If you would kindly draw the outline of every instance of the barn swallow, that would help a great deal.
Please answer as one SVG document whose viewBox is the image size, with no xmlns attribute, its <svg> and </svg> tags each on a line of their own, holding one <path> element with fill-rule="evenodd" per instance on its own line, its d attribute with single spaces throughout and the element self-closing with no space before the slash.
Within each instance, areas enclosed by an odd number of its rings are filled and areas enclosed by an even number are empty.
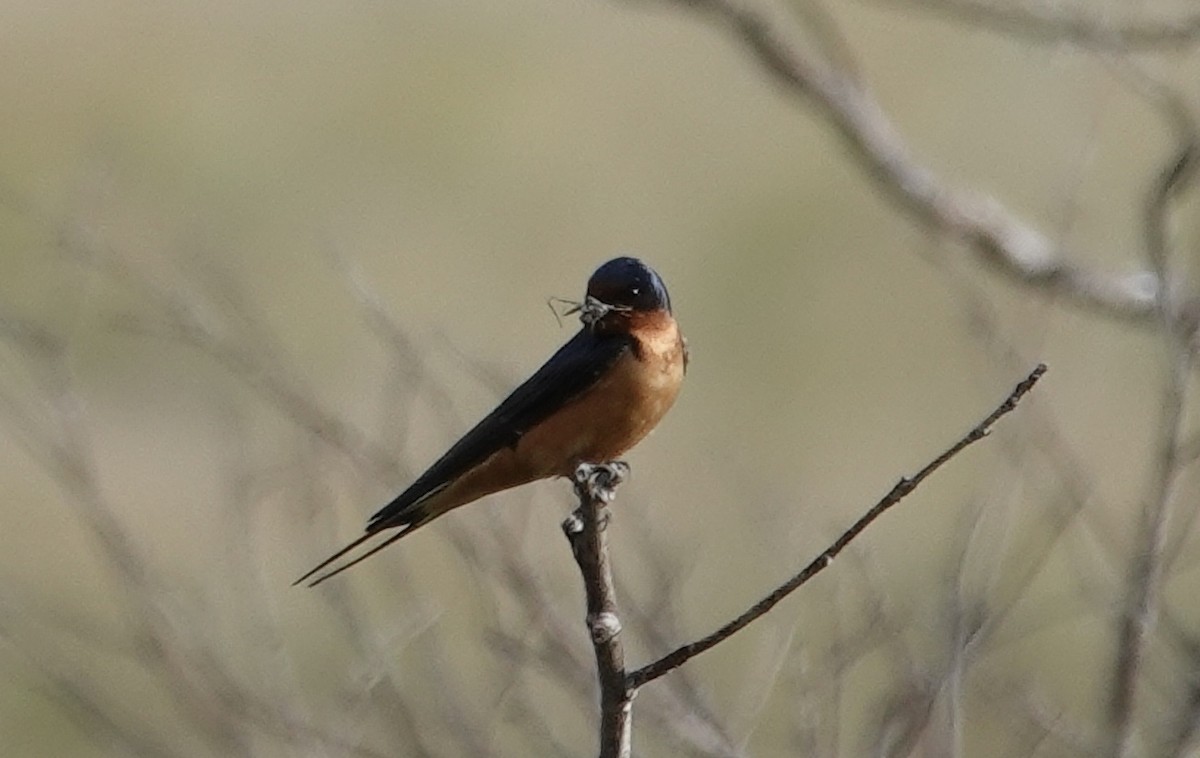
<svg viewBox="0 0 1200 758">
<path fill-rule="evenodd" d="M 315 578 L 311 587 L 345 570 L 451 510 L 497 492 L 545 478 L 572 476 L 578 464 L 612 462 L 643 439 L 670 409 L 679 393 L 688 361 L 687 345 L 674 318 L 668 293 L 660 275 L 635 257 L 618 257 L 600 266 L 589 279 L 585 298 L 567 313 L 579 312 L 582 328 L 530 377 L 394 499 L 371 517 L 363 535 L 295 581 L 303 582 L 374 538 L 383 540 L 359 555 Z"/>
</svg>

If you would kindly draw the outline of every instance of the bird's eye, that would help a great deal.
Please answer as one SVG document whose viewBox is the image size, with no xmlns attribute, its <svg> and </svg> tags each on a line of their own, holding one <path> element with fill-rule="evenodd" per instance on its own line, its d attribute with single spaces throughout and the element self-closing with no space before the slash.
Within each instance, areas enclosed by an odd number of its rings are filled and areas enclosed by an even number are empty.
<svg viewBox="0 0 1200 758">
<path fill-rule="evenodd" d="M 636 295 L 640 294 L 640 289 L 635 287 L 631 289 L 632 294 L 636 296 Z"/>
</svg>

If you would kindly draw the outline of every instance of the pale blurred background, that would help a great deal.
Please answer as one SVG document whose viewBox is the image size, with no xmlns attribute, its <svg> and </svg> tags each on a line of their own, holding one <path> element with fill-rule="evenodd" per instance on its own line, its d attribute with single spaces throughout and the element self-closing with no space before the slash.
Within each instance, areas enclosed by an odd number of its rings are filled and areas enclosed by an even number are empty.
<svg viewBox="0 0 1200 758">
<path fill-rule="evenodd" d="M 801 567 L 889 488 L 966 432 L 1039 360 L 1051 371 L 1026 406 L 867 532 L 831 569 L 738 637 L 646 688 L 635 704 L 635 755 L 1089 755 L 1100 748 L 1115 657 L 1115 620 L 1152 474 L 1168 352 L 1154 329 L 1077 309 L 981 267 L 972 251 L 930 233 L 879 191 L 814 108 L 781 92 L 728 33 L 667 3 L 593 2 L 16 2 L 0 5 L 0 509 L 0 742 L 5 756 L 592 755 L 595 750 L 594 686 L 579 577 L 558 525 L 573 503 L 566 483 L 545 482 L 465 508 L 314 592 L 289 583 L 360 530 L 365 519 L 573 333 L 546 309 L 548 297 L 578 298 L 592 269 L 616 253 L 639 254 L 665 277 L 693 354 L 685 391 L 664 424 L 632 454 L 611 530 L 631 666 L 711 631 Z M 955 184 L 993 195 L 1100 273 L 1144 269 L 1143 198 L 1170 152 L 1170 130 L 1103 57 L 896 1 L 828 3 L 861 73 L 921 162 Z M 1185 455 L 1171 500 L 1176 559 L 1163 569 L 1168 632 L 1153 637 L 1134 708 L 1138 755 L 1190 754 L 1200 641 L 1194 471 Z M 1187 43 L 1136 60 L 1195 110 L 1200 104 L 1200 52 Z M 1177 268 L 1190 271 L 1200 235 L 1195 197 L 1178 212 Z M 789 35 L 811 6 L 771 6 Z M 1140 3 L 1148 18 L 1178 18 L 1189 4 Z M 1122 20 L 1122 4 L 1074 6 Z"/>
</svg>

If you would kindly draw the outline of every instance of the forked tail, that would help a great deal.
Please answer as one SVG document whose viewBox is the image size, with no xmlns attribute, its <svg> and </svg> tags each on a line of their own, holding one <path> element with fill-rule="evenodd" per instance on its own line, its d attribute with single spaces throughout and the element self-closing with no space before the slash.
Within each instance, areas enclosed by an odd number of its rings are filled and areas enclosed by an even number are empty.
<svg viewBox="0 0 1200 758">
<path fill-rule="evenodd" d="M 308 583 L 307 587 L 314 587 L 328 579 L 356 565 L 405 536 L 406 536 L 428 521 L 418 521 L 413 523 L 405 525 L 402 531 L 392 535 L 379 544 L 371 548 L 364 553 L 341 565 L 330 570 Z M 361 536 L 323 561 L 294 582 L 293 586 L 303 583 L 372 538 L 380 535 L 382 530 L 372 530 Z"/>
</svg>

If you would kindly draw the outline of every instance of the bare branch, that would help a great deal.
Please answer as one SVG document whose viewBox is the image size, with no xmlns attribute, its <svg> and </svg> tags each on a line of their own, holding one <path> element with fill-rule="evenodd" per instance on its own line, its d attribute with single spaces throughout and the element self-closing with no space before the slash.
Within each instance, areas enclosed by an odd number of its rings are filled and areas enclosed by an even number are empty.
<svg viewBox="0 0 1200 758">
<path fill-rule="evenodd" d="M 994 0 L 891 0 L 880 4 L 901 6 L 907 9 L 939 13 L 962 23 L 994 29 L 1002 33 L 1048 44 L 1071 43 L 1085 48 L 1116 53 L 1186 49 L 1195 46 L 1200 39 L 1200 13 L 1192 11 L 1175 18 L 1152 18 L 1144 16 L 1116 21 L 1077 11 L 1065 10 L 1056 2 L 1032 3 L 998 2 Z"/>
<path fill-rule="evenodd" d="M 1167 371 L 1162 393 L 1162 409 L 1154 453 L 1152 477 L 1140 515 L 1132 565 L 1118 627 L 1108 711 L 1108 753 L 1113 756 L 1126 756 L 1135 753 L 1134 715 L 1139 676 L 1151 632 L 1157 619 L 1171 499 L 1180 463 L 1185 396 L 1195 357 L 1195 325 L 1174 315 L 1180 311 L 1169 290 L 1164 287 L 1156 300 L 1156 309 L 1167 344 Z M 1147 256 L 1160 281 L 1168 281 L 1170 265 L 1170 203 L 1196 175 L 1200 146 L 1200 130 L 1181 98 L 1126 64 L 1122 69 L 1135 89 L 1159 109 L 1176 133 L 1176 146 L 1161 170 L 1158 179 L 1147 193 L 1144 218 Z"/>
<path fill-rule="evenodd" d="M 580 502 L 580 508 L 563 522 L 563 530 L 570 542 L 575 559 L 583 575 L 587 600 L 587 622 L 596 657 L 601 691 L 601 723 L 600 758 L 629 758 L 631 751 L 632 708 L 633 691 L 626 676 L 620 623 L 607 544 L 606 528 L 608 513 L 604 508 L 615 496 L 615 488 L 628 473 L 628 465 L 615 462 L 602 465 L 581 464 L 575 472 L 575 490 Z"/>
<path fill-rule="evenodd" d="M 915 158 L 913 152 L 870 92 L 840 60 L 836 63 L 789 44 L 762 12 L 730 0 L 667 0 L 683 7 L 699 10 L 730 31 L 784 93 L 804 98 L 819 108 L 845 142 L 852 156 L 885 194 L 932 229 L 967 245 L 978 259 L 1018 283 L 1061 298 L 1081 308 L 1123 320 L 1150 322 L 1155 314 L 1155 299 L 1161 283 L 1152 271 L 1143 270 L 1125 274 L 1103 274 L 1074 264 L 1060 245 L 989 196 L 951 186 Z"/>
<path fill-rule="evenodd" d="M 706 637 L 678 648 L 660 659 L 629 674 L 629 685 L 632 691 L 658 678 L 730 637 L 769 611 L 783 599 L 826 568 L 838 554 L 879 516 L 912 492 L 930 475 L 970 445 L 984 438 L 999 419 L 1013 410 L 1022 397 L 1031 390 L 1047 369 L 1044 364 L 1039 364 L 1025 379 L 1021 381 L 995 410 L 948 449 L 910 478 L 902 478 L 889 492 L 846 531 L 828 548 L 801 571 L 735 619 Z"/>
</svg>

